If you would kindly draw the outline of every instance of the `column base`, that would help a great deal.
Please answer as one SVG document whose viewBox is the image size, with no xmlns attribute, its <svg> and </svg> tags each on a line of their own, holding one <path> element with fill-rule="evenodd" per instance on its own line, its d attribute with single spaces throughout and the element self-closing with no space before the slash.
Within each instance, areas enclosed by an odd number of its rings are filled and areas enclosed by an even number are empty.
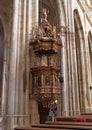
<svg viewBox="0 0 92 130">
<path fill-rule="evenodd" d="M 62 116 L 69 116 L 69 111 L 62 111 Z"/>
<path fill-rule="evenodd" d="M 31 116 L 31 124 L 39 124 L 40 123 L 40 119 L 38 118 L 40 118 L 39 115 L 40 114 L 32 113 Z"/>
<path fill-rule="evenodd" d="M 16 126 L 21 126 L 25 125 L 30 126 L 30 116 L 28 115 L 13 115 L 9 116 L 10 115 L 6 116 L 5 123 L 4 122 L 5 128 L 4 130 L 14 130 L 14 128 L 18 127 Z"/>
</svg>

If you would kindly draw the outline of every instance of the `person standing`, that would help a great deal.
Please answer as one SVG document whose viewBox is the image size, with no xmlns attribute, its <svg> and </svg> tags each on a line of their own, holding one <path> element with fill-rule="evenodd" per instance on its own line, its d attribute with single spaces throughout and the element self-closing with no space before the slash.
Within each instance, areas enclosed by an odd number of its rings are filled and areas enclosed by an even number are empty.
<svg viewBox="0 0 92 130">
<path fill-rule="evenodd" d="M 49 118 L 49 121 L 54 121 L 54 113 L 52 109 L 49 110 L 49 116 L 48 114 Z"/>
</svg>

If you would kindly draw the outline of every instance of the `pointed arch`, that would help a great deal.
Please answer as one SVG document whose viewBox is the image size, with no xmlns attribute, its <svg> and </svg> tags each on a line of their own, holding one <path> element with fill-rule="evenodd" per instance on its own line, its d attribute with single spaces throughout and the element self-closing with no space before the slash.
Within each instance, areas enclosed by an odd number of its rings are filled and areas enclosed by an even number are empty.
<svg viewBox="0 0 92 130">
<path fill-rule="evenodd" d="M 82 24 L 79 13 L 77 9 L 75 9 L 74 12 L 74 17 L 75 29 L 78 36 L 84 40 L 84 33 Z"/>
<path fill-rule="evenodd" d="M 86 61 L 85 57 L 86 59 L 85 48 L 85 44 L 84 33 L 82 24 L 81 19 L 79 15 L 79 13 L 77 9 L 75 9 L 74 12 L 74 17 L 75 33 L 75 38 L 76 48 L 77 62 L 78 78 L 79 95 L 80 101 L 80 107 L 81 113 L 82 113 L 86 112 L 89 107 L 90 109 L 90 98 L 88 93 L 89 93 L 88 87 L 87 84 L 87 79 L 86 74 L 87 76 L 86 71 L 87 73 L 86 66 Z"/>
</svg>

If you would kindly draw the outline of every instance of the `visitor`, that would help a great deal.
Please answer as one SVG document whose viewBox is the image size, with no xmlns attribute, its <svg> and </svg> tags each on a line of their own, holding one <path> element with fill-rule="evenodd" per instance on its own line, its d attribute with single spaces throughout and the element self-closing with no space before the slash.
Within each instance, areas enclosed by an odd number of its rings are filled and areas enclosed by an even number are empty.
<svg viewBox="0 0 92 130">
<path fill-rule="evenodd" d="M 51 106 L 51 110 L 52 110 L 54 114 L 54 118 L 57 114 L 56 115 L 57 111 L 57 103 L 58 102 L 54 101 Z"/>
<path fill-rule="evenodd" d="M 49 112 L 49 121 L 54 121 L 54 113 L 52 109 L 50 109 Z"/>
</svg>

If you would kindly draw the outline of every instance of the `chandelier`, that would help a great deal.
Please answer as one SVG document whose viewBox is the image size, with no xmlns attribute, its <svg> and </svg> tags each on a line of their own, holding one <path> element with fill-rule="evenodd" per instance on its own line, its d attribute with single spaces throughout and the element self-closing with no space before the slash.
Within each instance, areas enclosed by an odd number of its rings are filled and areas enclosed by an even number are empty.
<svg viewBox="0 0 92 130">
<path fill-rule="evenodd" d="M 30 70 L 32 74 L 32 80 L 33 78 L 32 84 L 33 94 L 37 101 L 42 102 L 44 108 L 45 107 L 50 107 L 51 103 L 57 99 L 61 91 L 60 88 L 60 84 L 59 77 L 60 69 L 57 65 L 55 57 L 57 58 L 56 55 L 61 47 L 62 47 L 61 35 L 60 34 L 60 29 L 57 29 L 56 26 L 50 24 L 47 19 L 46 9 L 43 9 L 41 21 L 41 24 L 37 27 L 33 27 L 31 32 L 30 39 L 30 46 L 32 46 L 35 54 L 36 56 L 36 62 L 38 58 L 39 60 L 40 58 L 39 65 L 34 65 Z"/>
</svg>

